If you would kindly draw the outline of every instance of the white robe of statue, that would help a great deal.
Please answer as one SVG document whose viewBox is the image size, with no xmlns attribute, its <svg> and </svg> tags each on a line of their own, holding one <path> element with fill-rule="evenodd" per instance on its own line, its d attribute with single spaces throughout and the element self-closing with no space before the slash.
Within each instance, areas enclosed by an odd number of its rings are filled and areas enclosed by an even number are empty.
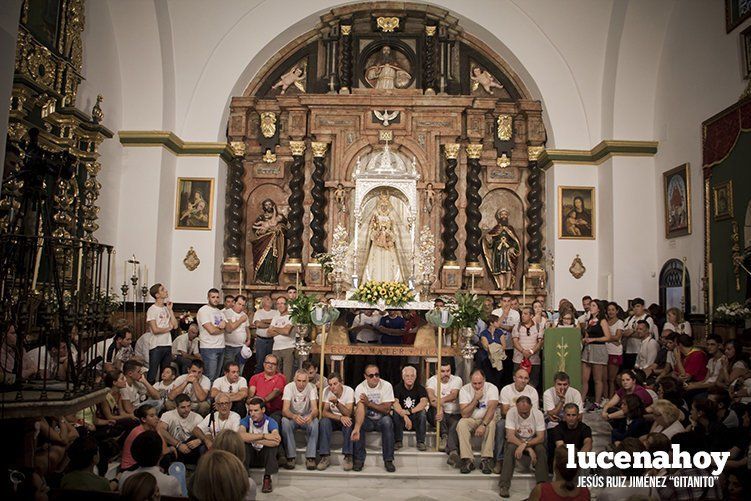
<svg viewBox="0 0 751 501">
<path fill-rule="evenodd" d="M 364 273 L 364 280 L 387 281 L 403 281 L 403 275 L 399 262 L 396 244 L 397 240 L 395 232 L 394 221 L 390 214 L 391 206 L 388 200 L 383 197 L 379 200 L 377 209 L 371 219 L 368 232 L 369 236 L 367 258 Z"/>
</svg>

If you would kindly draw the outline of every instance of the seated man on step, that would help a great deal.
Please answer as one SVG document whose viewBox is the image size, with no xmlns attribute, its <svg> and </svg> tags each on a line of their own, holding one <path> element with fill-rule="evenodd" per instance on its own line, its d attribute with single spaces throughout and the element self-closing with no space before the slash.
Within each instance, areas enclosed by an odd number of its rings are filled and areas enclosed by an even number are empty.
<svg viewBox="0 0 751 501">
<path fill-rule="evenodd" d="M 394 388 L 395 401 L 392 415 L 394 422 L 395 446 L 396 451 L 402 447 L 404 429 L 416 431 L 417 450 L 422 451 L 426 450 L 425 440 L 427 423 L 426 410 L 428 403 L 427 391 L 421 384 L 416 383 L 417 375 L 416 369 L 411 366 L 405 366 L 402 370 L 402 381 Z"/>
<path fill-rule="evenodd" d="M 500 496 L 505 498 L 509 497 L 510 484 L 516 461 L 521 459 L 524 453 L 528 454 L 535 469 L 535 476 L 537 483 L 546 482 L 548 478 L 547 456 L 544 444 L 546 427 L 544 416 L 540 410 L 533 408 L 531 399 L 524 395 L 517 398 L 515 406 L 510 409 L 506 416 L 506 450 L 500 480 Z"/>
<path fill-rule="evenodd" d="M 461 378 L 452 374 L 451 361 L 444 359 L 440 367 L 441 389 L 441 409 L 436 408 L 438 404 L 437 393 L 437 375 L 432 376 L 426 383 L 426 387 L 430 404 L 427 417 L 430 424 L 435 426 L 437 421 L 441 423 L 440 434 L 439 450 L 456 451 L 458 446 L 455 440 L 450 439 L 455 436 L 455 428 L 461 417 L 458 401 L 458 396 L 463 383 Z"/>
<path fill-rule="evenodd" d="M 499 399 L 497 386 L 487 382 L 481 370 L 477 369 L 472 372 L 470 383 L 462 387 L 459 394 L 460 413 L 462 417 L 456 427 L 456 433 L 458 441 L 461 460 L 461 473 L 468 473 L 475 468 L 471 440 L 472 435 L 482 438 L 481 463 L 481 469 L 484 474 L 492 474 L 493 462 L 493 451 L 495 432 L 495 414 Z M 455 465 L 458 458 L 455 450 L 449 453 L 449 464 Z"/>
<path fill-rule="evenodd" d="M 328 386 L 324 388 L 323 399 L 322 416 L 319 423 L 319 437 L 318 450 L 320 457 L 317 469 L 323 471 L 330 465 L 330 444 L 332 432 L 336 430 L 342 430 L 343 442 L 342 452 L 345 456 L 342 465 L 342 469 L 347 472 L 353 468 L 351 435 L 353 423 L 354 397 L 354 389 L 341 383 L 341 376 L 337 373 L 331 373 L 328 377 Z"/>
<path fill-rule="evenodd" d="M 253 397 L 248 402 L 247 407 L 248 415 L 241 420 L 239 433 L 246 445 L 246 452 L 245 457 L 246 467 L 259 466 L 264 468 L 262 489 L 263 494 L 272 492 L 271 475 L 278 473 L 277 450 L 281 443 L 281 439 L 277 423 L 265 414 L 266 406 L 265 400 L 260 397 Z"/>
<path fill-rule="evenodd" d="M 178 395 L 184 393 L 190 397 L 192 410 L 204 416 L 208 414 L 210 410 L 210 406 L 208 399 L 211 387 L 211 382 L 209 378 L 203 374 L 204 366 L 203 361 L 196 359 L 191 362 L 188 374 L 184 374 L 175 379 L 168 394 L 168 400 L 164 403 L 167 409 L 172 410 L 176 408 L 175 399 Z"/>
<path fill-rule="evenodd" d="M 285 469 L 295 469 L 296 453 L 296 445 L 294 433 L 297 428 L 305 431 L 307 443 L 306 448 L 306 469 L 311 470 L 316 469 L 316 457 L 319 427 L 318 412 L 318 396 L 315 386 L 309 382 L 307 370 L 298 369 L 294 375 L 294 381 L 287 384 L 284 388 L 282 399 L 283 403 L 282 414 L 282 429 L 286 454 L 286 460 Z"/>
<path fill-rule="evenodd" d="M 355 388 L 356 409 L 354 426 L 351 437 L 353 444 L 354 462 L 353 471 L 362 471 L 366 454 L 365 433 L 369 431 L 381 431 L 382 453 L 385 467 L 388 472 L 396 471 L 394 463 L 394 427 L 392 418 L 390 414 L 394 399 L 393 386 L 387 381 L 381 380 L 379 369 L 375 364 L 366 365 L 364 373 L 366 379 Z"/>
</svg>

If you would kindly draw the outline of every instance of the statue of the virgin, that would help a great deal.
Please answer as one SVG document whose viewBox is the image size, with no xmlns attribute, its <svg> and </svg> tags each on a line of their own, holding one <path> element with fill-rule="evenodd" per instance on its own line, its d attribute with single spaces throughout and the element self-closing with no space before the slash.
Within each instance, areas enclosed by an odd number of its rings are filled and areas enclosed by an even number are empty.
<svg viewBox="0 0 751 501">
<path fill-rule="evenodd" d="M 365 261 L 363 280 L 388 281 L 401 281 L 405 279 L 400 262 L 398 244 L 399 238 L 396 223 L 396 215 L 388 196 L 385 192 L 380 194 L 377 204 L 369 223 L 366 243 L 367 247 Z"/>
</svg>

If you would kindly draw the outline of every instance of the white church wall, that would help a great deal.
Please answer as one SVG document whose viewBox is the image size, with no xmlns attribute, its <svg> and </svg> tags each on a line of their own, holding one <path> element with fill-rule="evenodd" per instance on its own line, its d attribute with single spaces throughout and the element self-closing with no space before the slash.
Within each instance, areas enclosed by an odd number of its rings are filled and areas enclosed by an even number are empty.
<svg viewBox="0 0 751 501">
<path fill-rule="evenodd" d="M 176 158 L 176 168 L 173 178 L 164 182 L 171 182 L 171 228 L 174 228 L 177 177 L 189 177 L 214 178 L 212 225 L 210 230 L 172 230 L 172 238 L 171 259 L 169 265 L 171 269 L 169 287 L 173 301 L 180 303 L 203 303 L 206 298 L 206 291 L 213 287 L 221 287 L 219 274 L 223 257 L 222 246 L 224 232 L 223 227 L 224 185 L 226 181 L 226 165 L 222 160 L 215 158 L 182 156 Z M 193 271 L 189 271 L 183 264 L 183 259 L 192 246 L 200 259 L 200 265 Z"/>
<path fill-rule="evenodd" d="M 598 188 L 596 204 L 598 208 L 597 217 L 597 225 L 598 233 L 597 237 L 598 263 L 597 289 L 590 294 L 598 299 L 613 300 L 614 296 L 614 240 L 614 207 L 613 184 L 614 172 L 613 159 L 611 158 L 596 167 Z"/>
<path fill-rule="evenodd" d="M 654 120 L 655 135 L 660 144 L 658 153 L 655 159 L 654 182 L 657 187 L 655 240 L 657 273 L 668 259 L 688 257 L 687 266 L 691 280 L 691 302 L 695 312 L 704 312 L 701 279 L 703 275 L 703 220 L 704 214 L 701 139 L 701 122 L 735 102 L 745 87 L 746 82 L 742 79 L 739 35 L 748 22 L 726 35 L 723 5 L 718 2 L 704 2 L 700 0 L 682 1 L 680 7 L 673 10 L 666 32 L 656 89 Z M 667 240 L 665 236 L 664 221 L 663 172 L 687 162 L 690 164 L 691 181 L 692 235 Z"/>
<path fill-rule="evenodd" d="M 84 48 L 83 73 L 86 77 L 78 88 L 77 107 L 85 112 L 89 113 L 96 102 L 97 95 L 101 94 L 105 98 L 101 105 L 104 112 L 103 125 L 115 133 L 122 128 L 123 100 L 121 82 L 120 65 L 117 42 L 112 30 L 112 23 L 109 5 L 105 2 L 88 2 L 84 35 Z M 123 148 L 116 136 L 103 142 L 99 150 L 101 155 L 99 161 L 102 166 L 98 178 L 102 186 L 97 204 L 100 208 L 98 224 L 99 228 L 95 234 L 100 242 L 114 245 L 118 237 L 119 223 L 119 209 Z"/>
</svg>

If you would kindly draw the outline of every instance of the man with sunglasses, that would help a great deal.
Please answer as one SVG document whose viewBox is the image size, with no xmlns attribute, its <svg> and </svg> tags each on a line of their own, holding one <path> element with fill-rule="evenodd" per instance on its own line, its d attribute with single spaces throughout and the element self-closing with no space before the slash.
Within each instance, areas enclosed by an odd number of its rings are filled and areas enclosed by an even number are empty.
<svg viewBox="0 0 751 501">
<path fill-rule="evenodd" d="M 265 409 L 267 415 L 276 421 L 278 428 L 281 429 L 282 407 L 283 407 L 282 396 L 286 382 L 284 375 L 278 372 L 278 358 L 272 354 L 267 354 L 263 362 L 264 371 L 252 376 L 248 384 L 248 392 L 247 403 L 254 397 L 258 397 L 263 398 L 266 403 Z"/>
<path fill-rule="evenodd" d="M 366 454 L 365 445 L 365 433 L 369 431 L 380 431 L 382 435 L 382 453 L 386 470 L 390 472 L 396 471 L 394 464 L 394 425 L 390 413 L 394 399 L 393 386 L 387 381 L 381 380 L 379 369 L 376 365 L 371 364 L 366 366 L 364 373 L 366 379 L 355 388 L 356 409 L 355 414 L 355 422 L 351 437 L 353 444 L 354 464 L 353 471 L 362 471 Z"/>
</svg>

